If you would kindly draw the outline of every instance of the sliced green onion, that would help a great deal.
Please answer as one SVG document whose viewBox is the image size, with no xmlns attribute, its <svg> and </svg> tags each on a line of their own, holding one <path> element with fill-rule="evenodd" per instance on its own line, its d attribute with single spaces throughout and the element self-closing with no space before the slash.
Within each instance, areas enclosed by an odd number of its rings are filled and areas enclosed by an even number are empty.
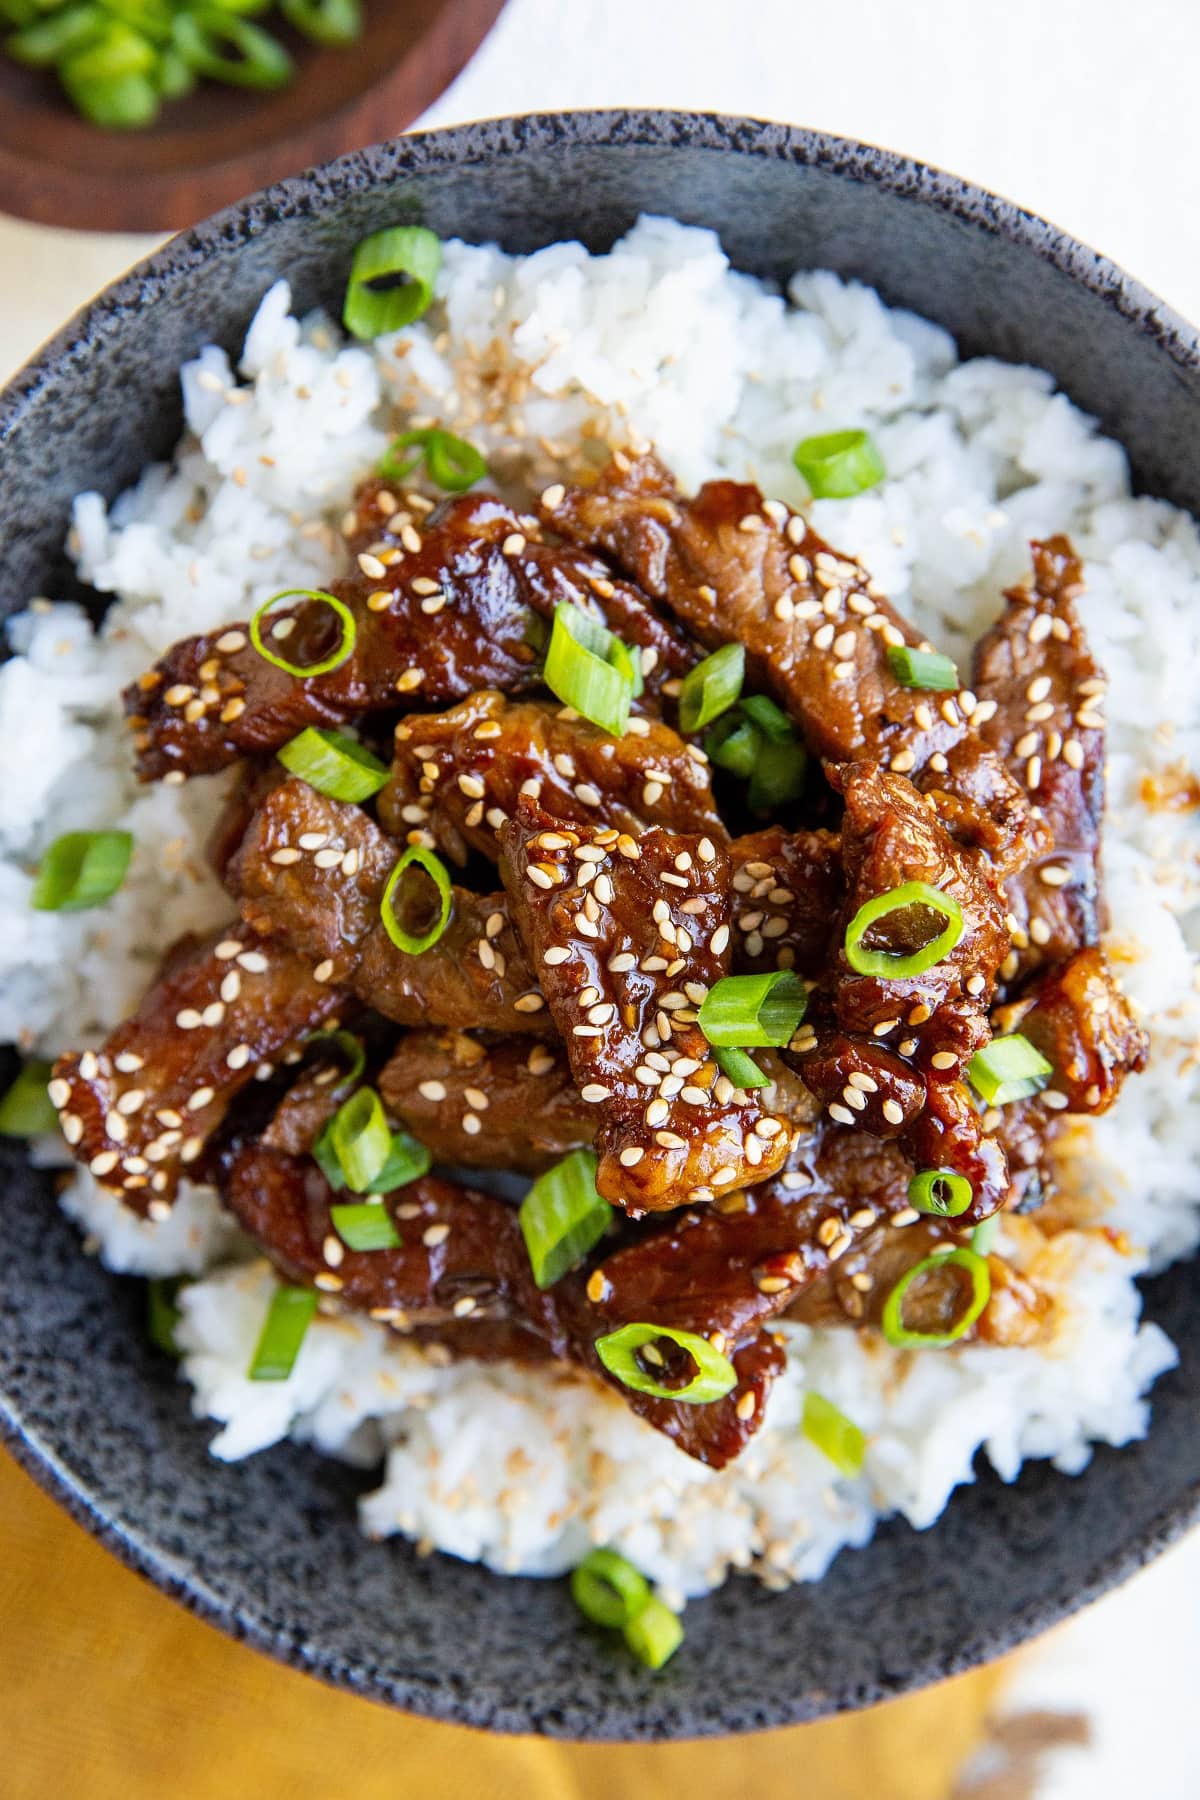
<svg viewBox="0 0 1200 1800">
<path fill-rule="evenodd" d="M 100 905 L 120 889 L 127 871 L 133 848 L 133 837 L 129 831 L 68 832 L 54 841 L 42 858 L 29 903 L 34 909 L 49 911 L 80 911 Z"/>
<path fill-rule="evenodd" d="M 793 454 L 794 465 L 807 483 L 813 498 L 848 498 L 868 490 L 885 478 L 886 470 L 878 450 L 869 434 L 862 430 L 846 430 L 807 438 L 798 444 Z"/>
<path fill-rule="evenodd" d="M 177 52 L 197 74 L 234 86 L 267 91 L 285 86 L 293 76 L 295 64 L 288 51 L 267 32 L 226 8 L 214 4 L 176 15 L 172 38 Z"/>
<path fill-rule="evenodd" d="M 792 802 L 803 792 L 807 771 L 807 754 L 802 744 L 794 738 L 786 742 L 763 740 L 753 769 L 747 794 L 748 805 L 755 811 L 771 810 Z"/>
<path fill-rule="evenodd" d="M 715 1047 L 714 1055 L 719 1068 L 736 1087 L 748 1090 L 771 1086 L 771 1078 L 762 1072 L 752 1057 L 743 1050 L 734 1046 Z"/>
<path fill-rule="evenodd" d="M 254 649 L 267 661 L 284 672 L 301 679 L 315 677 L 336 669 L 352 655 L 357 640 L 357 625 L 353 614 L 342 600 L 322 590 L 285 590 L 271 597 L 258 608 L 250 621 L 249 634 Z M 307 666 L 293 664 L 266 647 L 263 641 L 261 621 L 280 601 L 299 598 L 329 606 L 337 615 L 343 627 L 343 635 L 337 649 L 326 658 Z"/>
<path fill-rule="evenodd" d="M 791 720 L 775 702 L 765 695 L 749 695 L 741 699 L 741 711 L 759 730 L 768 741 L 778 743 L 790 743 L 796 741 L 796 732 Z"/>
<path fill-rule="evenodd" d="M 623 1628 L 642 1610 L 651 1597 L 649 1585 L 639 1571 L 620 1554 L 608 1548 L 596 1548 L 572 1571 L 570 1581 L 573 1599 L 581 1612 L 594 1623 L 613 1629 Z"/>
<path fill-rule="evenodd" d="M 951 1171 L 939 1169 L 927 1169 L 915 1174 L 908 1186 L 908 1198 L 911 1205 L 922 1214 L 944 1217 L 957 1217 L 967 1211 L 973 1199 L 973 1187 L 968 1179 Z"/>
<path fill-rule="evenodd" d="M 625 1386 L 637 1392 L 691 1404 L 706 1404 L 723 1397 L 737 1385 L 737 1374 L 731 1361 L 713 1348 L 707 1337 L 663 1325 L 639 1322 L 628 1324 L 595 1340 L 595 1348 L 602 1365 Z M 666 1367 L 656 1344 L 664 1339 L 685 1351 L 695 1365 L 695 1374 L 682 1386 L 668 1386 L 647 1373 L 647 1364 Z"/>
<path fill-rule="evenodd" d="M 627 1645 L 643 1664 L 654 1670 L 663 1667 L 683 1642 L 684 1630 L 679 1617 L 656 1597 L 651 1597 L 646 1604 L 624 1627 L 624 1634 Z"/>
<path fill-rule="evenodd" d="M 400 1247 L 401 1241 L 390 1216 L 382 1204 L 365 1202 L 336 1204 L 330 1207 L 330 1219 L 337 1234 L 350 1250 L 358 1252 L 370 1252 Z"/>
<path fill-rule="evenodd" d="M 5 38 L 3 50 L 16 60 L 32 67 L 51 68 L 71 52 L 96 41 L 103 32 L 107 21 L 103 9 L 94 3 L 66 6 L 48 16 L 33 12 L 24 27 Z"/>
<path fill-rule="evenodd" d="M 465 492 L 487 474 L 487 464 L 481 453 L 467 441 L 437 428 L 408 431 L 394 440 L 378 465 L 378 472 L 384 479 L 398 484 L 406 481 L 424 458 L 428 474 L 436 485 L 449 492 Z M 397 452 L 416 446 L 418 452 L 413 456 L 401 459 Z"/>
<path fill-rule="evenodd" d="M 346 1029 L 330 1029 L 315 1032 L 306 1040 L 305 1049 L 310 1050 L 326 1045 L 338 1050 L 347 1058 L 348 1067 L 337 1082 L 334 1090 L 354 1085 L 364 1072 L 366 1064 L 366 1054 L 361 1040 Z"/>
<path fill-rule="evenodd" d="M 978 1225 L 974 1230 L 971 1237 L 971 1248 L 979 1257 L 986 1257 L 991 1253 L 1000 1226 L 1000 1214 L 995 1213 Z"/>
<path fill-rule="evenodd" d="M 951 1345 L 963 1336 L 984 1310 L 990 1296 L 991 1286 L 987 1263 L 975 1250 L 961 1247 L 927 1257 L 906 1273 L 891 1291 L 884 1305 L 881 1322 L 884 1335 L 889 1343 L 898 1348 L 941 1348 Z M 943 1334 L 914 1332 L 903 1326 L 904 1301 L 913 1284 L 924 1277 L 950 1266 L 960 1268 L 969 1276 L 971 1287 L 970 1299 L 950 1332 Z"/>
<path fill-rule="evenodd" d="M 968 1079 L 987 1106 L 999 1107 L 1042 1092 L 1054 1073 L 1053 1066 L 1027 1038 L 1019 1033 L 994 1039 L 974 1054 L 966 1070 Z"/>
<path fill-rule="evenodd" d="M 789 971 L 774 971 L 762 974 L 723 977 L 710 988 L 697 1014 L 699 1026 L 710 1043 L 723 1047 L 783 1046 L 789 1043 L 805 1013 L 807 1004 L 807 990 L 799 978 Z"/>
<path fill-rule="evenodd" d="M 197 76 L 178 52 L 172 48 L 166 48 L 160 53 L 156 69 L 155 79 L 160 97 L 167 100 L 182 98 L 191 93 L 197 85 Z"/>
<path fill-rule="evenodd" d="M 359 243 L 353 258 L 343 309 L 343 322 L 349 333 L 362 340 L 370 340 L 413 323 L 425 313 L 433 300 L 434 285 L 442 260 L 442 245 L 436 234 L 423 226 L 384 228 Z"/>
<path fill-rule="evenodd" d="M 146 1330 L 151 1342 L 168 1355 L 178 1357 L 181 1353 L 175 1334 L 182 1315 L 176 1303 L 176 1295 L 182 1283 L 179 1279 L 152 1279 L 147 1282 Z"/>
<path fill-rule="evenodd" d="M 541 1290 L 553 1286 L 601 1240 L 611 1221 L 614 1209 L 596 1191 L 597 1156 L 590 1150 L 576 1149 L 535 1181 L 519 1207 L 519 1222 L 536 1284 Z"/>
<path fill-rule="evenodd" d="M 544 681 L 559 700 L 616 737 L 625 733 L 634 689 L 634 674 L 630 652 L 603 624 L 587 615 L 571 603 L 557 605 L 544 666 Z"/>
<path fill-rule="evenodd" d="M 330 1187 L 337 1193 L 346 1187 L 345 1177 L 330 1139 L 330 1125 L 328 1122 L 319 1133 L 313 1144 L 311 1153 Z"/>
<path fill-rule="evenodd" d="M 279 0 L 280 9 L 289 23 L 316 43 L 335 47 L 349 44 L 360 38 L 363 27 L 362 0 Z"/>
<path fill-rule="evenodd" d="M 279 1286 L 273 1295 L 248 1372 L 248 1379 L 256 1381 L 285 1380 L 290 1376 L 310 1324 L 317 1310 L 318 1296 L 314 1290 L 290 1286 Z"/>
<path fill-rule="evenodd" d="M 745 651 L 741 644 L 729 642 L 692 668 L 684 678 L 679 696 L 679 719 L 681 731 L 691 734 L 706 726 L 737 701 L 743 684 L 745 669 Z"/>
<path fill-rule="evenodd" d="M 888 646 L 886 654 L 891 671 L 901 685 L 908 688 L 944 692 L 956 690 L 959 685 L 957 667 L 950 658 L 940 653 L 925 651 L 901 644 Z"/>
<path fill-rule="evenodd" d="M 750 778 L 753 774 L 764 744 L 763 736 L 749 720 L 728 717 L 720 720 L 709 733 L 705 741 L 705 751 L 713 764 L 743 778 Z"/>
<path fill-rule="evenodd" d="M 374 1182 L 386 1164 L 391 1148 L 392 1137 L 379 1095 L 370 1087 L 362 1087 L 341 1106 L 328 1125 L 329 1142 L 348 1187 L 359 1193 L 374 1191 Z"/>
<path fill-rule="evenodd" d="M 58 1123 L 58 1113 L 47 1092 L 47 1085 L 52 1075 L 52 1065 L 42 1061 L 30 1061 L 23 1066 L 15 1080 L 0 1099 L 0 1135 L 16 1138 L 27 1138 L 54 1131 Z"/>
<path fill-rule="evenodd" d="M 810 1390 L 805 1393 L 801 1428 L 804 1437 L 820 1451 L 845 1475 L 855 1477 L 861 1473 L 866 1449 L 866 1437 L 862 1430 L 822 1394 Z"/>
<path fill-rule="evenodd" d="M 277 751 L 278 759 L 287 770 L 303 779 L 317 791 L 343 802 L 361 802 L 378 792 L 387 782 L 390 772 L 383 763 L 356 741 L 340 732 L 309 726 Z"/>
<path fill-rule="evenodd" d="M 908 882 L 868 901 L 858 910 L 845 933 L 844 948 L 847 961 L 858 974 L 886 979 L 897 979 L 919 975 L 943 960 L 959 941 L 965 928 L 961 908 L 955 898 L 920 880 Z M 914 951 L 872 950 L 864 941 L 868 931 L 881 921 L 915 906 L 929 908 L 948 922 L 938 936 Z"/>
<path fill-rule="evenodd" d="M 405 1131 L 393 1132 L 388 1156 L 382 1168 L 375 1177 L 371 1189 L 372 1193 L 387 1194 L 425 1175 L 431 1167 L 433 1158 L 428 1148 Z"/>
<path fill-rule="evenodd" d="M 393 944 L 407 954 L 421 954 L 438 941 L 449 923 L 453 906 L 453 890 L 449 874 L 439 857 L 430 849 L 420 845 L 411 847 L 402 854 L 391 873 L 380 901 L 380 913 L 386 931 Z M 428 930 L 422 934 L 410 932 L 400 921 L 394 905 L 394 897 L 407 872 L 414 867 L 419 868 L 432 882 L 437 894 L 437 914 Z"/>
</svg>

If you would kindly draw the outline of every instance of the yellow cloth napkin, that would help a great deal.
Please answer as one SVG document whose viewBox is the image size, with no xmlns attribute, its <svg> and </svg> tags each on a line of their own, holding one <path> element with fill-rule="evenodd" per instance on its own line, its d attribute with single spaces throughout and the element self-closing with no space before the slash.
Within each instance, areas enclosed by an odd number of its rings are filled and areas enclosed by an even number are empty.
<svg viewBox="0 0 1200 1800">
<path fill-rule="evenodd" d="M 447 1800 L 697 1800 L 753 1793 L 756 1800 L 861 1800 L 951 1800 L 957 1771 L 979 1738 L 999 1674 L 984 1670 L 867 1713 L 749 1738 L 658 1747 L 565 1745 L 541 1740 L 495 1737 L 399 1715 L 328 1688 L 222 1637 L 123 1568 L 48 1500 L 8 1457 L 0 1454 L 0 1789 L 6 1800 L 389 1800 L 405 1794 Z"/>
</svg>

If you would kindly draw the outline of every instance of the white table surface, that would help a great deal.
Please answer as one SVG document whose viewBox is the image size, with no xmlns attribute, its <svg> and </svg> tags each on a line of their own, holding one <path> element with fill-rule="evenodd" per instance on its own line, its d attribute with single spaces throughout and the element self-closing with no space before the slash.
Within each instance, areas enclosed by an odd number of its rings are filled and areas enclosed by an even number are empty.
<svg viewBox="0 0 1200 1800">
<path fill-rule="evenodd" d="M 886 145 L 963 174 L 1050 218 L 1116 260 L 1187 317 L 1200 320 L 1200 158 L 1196 155 L 1200 50 L 1192 0 L 783 0 L 513 0 L 477 58 L 421 123 L 443 124 L 490 115 L 567 106 L 663 105 L 744 113 L 808 125 Z M 1200 1645 L 1200 1536 L 1055 1636 L 1021 1666 L 1008 1707 L 1082 1709 L 1091 1721 L 1095 1745 L 1047 1758 L 1029 1800 L 1194 1799 L 1200 1789 L 1200 1710 L 1191 1694 Z M 0 217 L 0 380 L 86 299 L 155 243 L 153 238 L 59 232 Z M 981 1766 L 961 1795 L 998 1793 L 992 1770 Z"/>
</svg>

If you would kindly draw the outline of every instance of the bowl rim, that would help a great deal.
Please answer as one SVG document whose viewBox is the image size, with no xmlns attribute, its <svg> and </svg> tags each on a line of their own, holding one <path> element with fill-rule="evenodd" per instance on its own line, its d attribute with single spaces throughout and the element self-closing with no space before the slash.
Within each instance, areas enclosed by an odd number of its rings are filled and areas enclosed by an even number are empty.
<svg viewBox="0 0 1200 1800">
<path fill-rule="evenodd" d="M 56 375 L 82 359 L 101 355 L 122 323 L 191 269 L 213 258 L 236 255 L 251 235 L 253 211 L 316 217 L 356 193 L 377 188 L 396 175 L 480 165 L 555 147 L 683 145 L 755 158 L 818 165 L 834 174 L 937 209 L 1035 254 L 1119 313 L 1182 368 L 1200 369 L 1200 332 L 1118 265 L 1042 217 L 963 178 L 886 148 L 801 127 L 736 115 L 675 109 L 610 108 L 503 116 L 407 134 L 343 156 L 247 196 L 173 238 L 136 264 L 75 314 L 0 388 L 0 449 Z M 170 1555 L 142 1529 L 123 1524 L 93 1499 L 86 1480 L 43 1440 L 8 1395 L 0 1390 L 0 1443 L 47 1494 L 129 1568 L 220 1631 L 332 1686 L 443 1722 L 472 1723 L 452 1696 L 354 1665 L 334 1649 L 306 1644 L 209 1589 L 201 1571 Z M 979 1665 L 1078 1611 L 1171 1546 L 1200 1516 L 1200 1481 L 1167 1503 L 1117 1550 L 1099 1559 L 1071 1595 L 1026 1606 L 965 1640 L 952 1658 L 934 1654 L 916 1661 L 876 1691 L 846 1691 L 808 1697 L 762 1721 L 772 1727 L 865 1707 Z M 630 1741 L 644 1732 L 605 1732 L 608 1741 Z M 723 1729 L 697 1720 L 695 1736 Z"/>
</svg>

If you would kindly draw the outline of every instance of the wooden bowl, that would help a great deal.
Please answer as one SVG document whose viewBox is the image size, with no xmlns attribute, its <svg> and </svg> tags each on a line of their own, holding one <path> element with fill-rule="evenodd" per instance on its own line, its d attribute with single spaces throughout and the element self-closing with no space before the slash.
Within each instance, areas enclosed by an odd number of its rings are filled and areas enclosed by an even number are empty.
<svg viewBox="0 0 1200 1800">
<path fill-rule="evenodd" d="M 367 0 L 367 25 L 360 40 L 348 48 L 323 51 L 280 25 L 278 33 L 296 57 L 297 77 L 286 89 L 265 95 L 203 82 L 191 97 L 167 104 L 154 127 L 130 133 L 100 131 L 80 118 L 69 105 L 53 73 L 27 70 L 0 55 L 0 209 L 51 226 L 114 231 L 162 231 L 184 228 L 241 196 L 285 176 L 399 133 L 438 98 L 473 55 L 502 9 L 505 0 Z"/>
</svg>

